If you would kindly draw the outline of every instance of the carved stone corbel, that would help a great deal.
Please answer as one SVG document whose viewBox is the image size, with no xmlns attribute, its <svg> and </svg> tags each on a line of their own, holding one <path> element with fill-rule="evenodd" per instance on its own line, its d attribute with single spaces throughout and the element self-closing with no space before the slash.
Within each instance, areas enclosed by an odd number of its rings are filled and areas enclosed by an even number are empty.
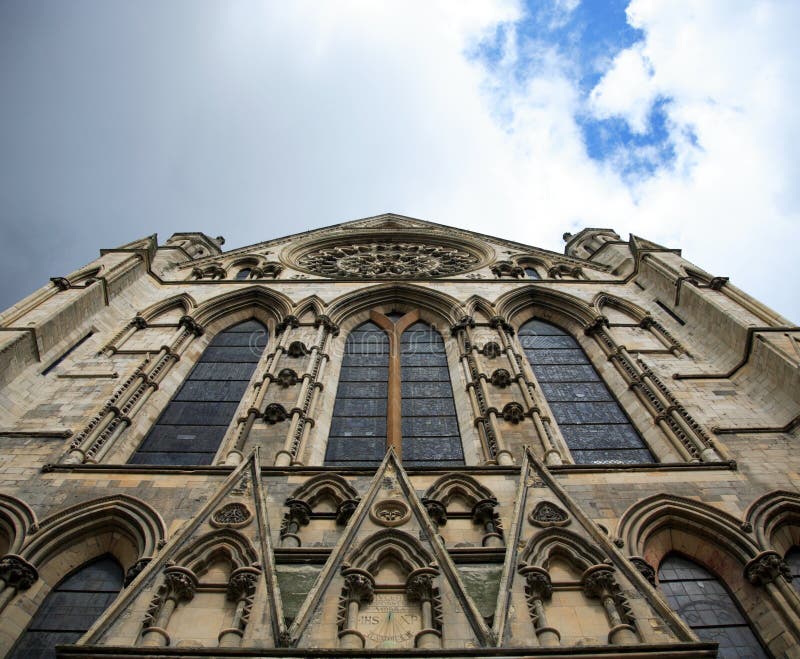
<svg viewBox="0 0 800 659">
<path fill-rule="evenodd" d="M 781 577 L 791 582 L 791 571 L 787 563 L 777 552 L 771 550 L 762 552 L 748 562 L 745 567 L 744 574 L 747 580 L 754 585 L 762 587 L 774 582 Z"/>
</svg>

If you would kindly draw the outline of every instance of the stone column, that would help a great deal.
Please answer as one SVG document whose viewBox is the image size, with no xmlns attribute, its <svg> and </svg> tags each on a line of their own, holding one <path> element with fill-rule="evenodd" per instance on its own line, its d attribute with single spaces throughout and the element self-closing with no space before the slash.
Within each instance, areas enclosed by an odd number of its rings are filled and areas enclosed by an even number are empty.
<svg viewBox="0 0 800 659">
<path fill-rule="evenodd" d="M 312 511 L 309 505 L 304 501 L 290 498 L 285 502 L 289 509 L 285 515 L 280 533 L 281 543 L 282 547 L 300 547 L 302 543 L 300 538 L 297 534 L 302 526 L 308 525 Z"/>
<path fill-rule="evenodd" d="M 410 602 L 420 602 L 421 610 L 422 630 L 416 634 L 414 641 L 414 648 L 437 649 L 442 647 L 441 631 L 436 628 L 433 613 L 433 606 L 436 593 L 433 580 L 438 572 L 433 568 L 422 568 L 412 571 L 406 582 L 406 595 Z"/>
<path fill-rule="evenodd" d="M 482 545 L 488 547 L 504 547 L 504 542 L 503 535 L 500 531 L 495 510 L 498 503 L 495 498 L 478 501 L 474 506 L 472 512 L 472 522 L 483 526 L 485 534 L 482 539 Z"/>
<path fill-rule="evenodd" d="M 220 647 L 239 647 L 247 625 L 260 572 L 258 568 L 245 566 L 237 569 L 232 572 L 228 585 L 226 596 L 228 600 L 237 603 L 230 628 L 222 629 L 218 637 Z"/>
<path fill-rule="evenodd" d="M 550 600 L 552 596 L 552 583 L 548 572 L 544 568 L 533 566 L 524 566 L 519 570 L 526 580 L 525 592 L 529 607 L 531 617 L 540 645 L 544 647 L 554 647 L 560 645 L 560 634 L 556 628 L 549 626 L 545 613 L 544 602 Z"/>
<path fill-rule="evenodd" d="M 618 645 L 631 645 L 639 642 L 635 629 L 628 621 L 630 617 L 628 613 L 621 614 L 619 606 L 623 604 L 622 597 L 618 594 L 619 588 L 615 580 L 612 567 L 606 564 L 598 564 L 587 569 L 582 576 L 582 584 L 586 595 L 590 598 L 595 598 L 600 600 L 608 618 L 610 628 L 608 636 L 608 643 Z"/>
<path fill-rule="evenodd" d="M 14 554 L 8 554 L 0 560 L 0 611 L 2 611 L 18 592 L 28 590 L 38 579 L 38 573 L 35 567 L 19 556 Z"/>
<path fill-rule="evenodd" d="M 170 645 L 170 637 L 166 630 L 172 615 L 179 603 L 191 601 L 195 595 L 198 584 L 197 578 L 191 570 L 178 566 L 170 566 L 164 569 L 164 585 L 166 589 L 160 606 L 152 616 L 148 613 L 152 624 L 143 628 L 141 636 L 141 645 L 145 647 L 161 647 Z M 150 603 L 152 609 L 154 603 Z"/>
<path fill-rule="evenodd" d="M 363 649 L 365 645 L 365 636 L 357 630 L 358 615 L 361 605 L 371 603 L 374 598 L 374 588 L 375 584 L 372 575 L 365 571 L 355 568 L 348 568 L 343 571 L 345 584 L 342 595 L 343 603 L 345 610 L 345 620 L 343 628 L 339 632 L 339 647 L 349 649 Z"/>
</svg>

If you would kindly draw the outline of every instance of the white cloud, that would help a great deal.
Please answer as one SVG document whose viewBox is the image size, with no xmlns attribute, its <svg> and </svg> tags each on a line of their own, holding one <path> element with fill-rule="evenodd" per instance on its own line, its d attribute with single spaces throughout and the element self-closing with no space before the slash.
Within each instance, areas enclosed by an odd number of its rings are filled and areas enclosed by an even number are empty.
<svg viewBox="0 0 800 659">
<path fill-rule="evenodd" d="M 0 106 L 0 141 L 13 168 L 0 164 L 0 198 L 41 227 L 35 241 L 48 241 L 47 223 L 65 223 L 80 246 L 71 251 L 53 242 L 50 252 L 81 260 L 66 265 L 50 259 L 46 276 L 63 272 L 92 257 L 98 246 L 111 246 L 153 231 L 201 230 L 227 236 L 229 247 L 384 211 L 399 212 L 561 250 L 561 233 L 585 226 L 608 226 L 683 248 L 691 260 L 798 318 L 797 288 L 775 282 L 797 280 L 793 256 L 800 202 L 794 181 L 798 180 L 798 48 L 793 32 L 800 4 L 633 0 L 629 20 L 645 32 L 645 41 L 618 55 L 588 104 L 576 85 L 574 53 L 518 38 L 512 27 L 524 12 L 516 2 L 356 2 L 316 3 L 209 2 L 139 3 L 113 9 L 84 0 L 58 15 L 58 30 L 17 30 L 16 39 L 4 38 L 0 11 L 0 61 L 28 62 L 20 83 L 0 79 L 0 95 L 15 102 Z M 676 164 L 631 187 L 614 166 L 589 159 L 576 115 L 623 116 L 641 131 L 654 95 L 669 96 L 668 125 L 676 150 Z M 500 32 L 508 36 L 499 66 L 489 71 L 469 56 L 478 42 Z M 553 3 L 562 18 L 578 5 L 573 1 Z M 517 64 L 529 63 L 521 77 Z"/>
</svg>

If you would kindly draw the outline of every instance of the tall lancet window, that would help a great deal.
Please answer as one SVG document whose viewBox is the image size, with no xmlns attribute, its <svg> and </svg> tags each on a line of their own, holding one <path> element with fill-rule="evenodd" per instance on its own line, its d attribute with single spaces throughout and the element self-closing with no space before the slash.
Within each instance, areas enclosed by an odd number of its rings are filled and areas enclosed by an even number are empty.
<svg viewBox="0 0 800 659">
<path fill-rule="evenodd" d="M 238 405 L 246 391 L 267 342 L 267 330 L 258 320 L 249 320 L 230 327 L 215 336 L 189 375 L 131 459 L 129 463 L 164 465 L 202 465 L 211 463 L 232 420 Z"/>
<path fill-rule="evenodd" d="M 576 463 L 652 463 L 655 459 L 575 339 L 559 327 L 541 320 L 530 320 L 519 329 L 519 337 L 524 351 L 551 409 L 556 421 Z"/>
<path fill-rule="evenodd" d="M 404 463 L 411 466 L 420 465 L 464 464 L 464 460 L 444 342 L 439 332 L 423 322 L 415 322 L 401 334 L 401 349 L 402 447 Z"/>
<path fill-rule="evenodd" d="M 678 554 L 672 553 L 667 555 L 661 563 L 658 574 L 660 587 L 670 605 L 696 633 L 701 640 L 719 642 L 718 657 L 746 657 L 756 659 L 767 656 L 739 607 L 720 580 L 701 566 Z"/>
<path fill-rule="evenodd" d="M 113 557 L 107 555 L 83 566 L 61 581 L 47 596 L 39 607 L 30 624 L 12 651 L 9 659 L 56 658 L 55 645 L 74 644 L 94 623 L 117 596 L 123 585 L 123 569 Z"/>
<path fill-rule="evenodd" d="M 386 453 L 389 352 L 389 336 L 377 325 L 372 322 L 366 322 L 351 331 L 347 338 L 326 452 L 326 464 L 372 465 L 380 462 Z"/>
<path fill-rule="evenodd" d="M 444 342 L 440 334 L 432 327 L 420 321 L 418 311 L 405 314 L 391 313 L 386 315 L 372 312 L 370 321 L 354 329 L 347 339 L 325 460 L 328 465 L 370 466 L 379 464 L 389 446 L 393 447 L 406 466 L 464 464 L 464 460 Z"/>
</svg>

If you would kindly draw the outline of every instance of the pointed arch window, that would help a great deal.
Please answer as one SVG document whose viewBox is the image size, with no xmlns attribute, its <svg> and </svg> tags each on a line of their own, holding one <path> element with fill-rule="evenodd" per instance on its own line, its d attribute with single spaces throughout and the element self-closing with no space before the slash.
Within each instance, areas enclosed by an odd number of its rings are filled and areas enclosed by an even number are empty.
<svg viewBox="0 0 800 659">
<path fill-rule="evenodd" d="M 31 657 L 55 657 L 55 645 L 75 643 L 94 623 L 117 596 L 123 585 L 123 570 L 117 561 L 108 554 L 83 566 L 62 580 L 47 596 L 37 611 L 26 631 L 20 638 L 11 654 L 9 659 L 27 659 Z"/>
<path fill-rule="evenodd" d="M 250 278 L 252 271 L 250 268 L 244 268 L 239 270 L 235 276 L 235 280 L 246 280 Z"/>
<path fill-rule="evenodd" d="M 617 402 L 576 340 L 561 328 L 542 320 L 534 319 L 524 324 L 518 332 L 521 344 L 575 462 L 579 464 L 590 463 L 653 463 L 655 459 L 621 407 Z"/>
<path fill-rule="evenodd" d="M 660 586 L 669 604 L 697 634 L 700 640 L 719 642 L 719 657 L 750 657 L 754 659 L 768 656 L 750 626 L 742 611 L 725 586 L 716 576 L 684 556 L 671 552 L 662 560 L 658 574 Z"/>
<path fill-rule="evenodd" d="M 267 330 L 258 320 L 249 320 L 232 326 L 216 335 L 145 439 L 129 461 L 133 464 L 177 465 L 202 465 L 211 463 L 230 424 L 241 399 L 246 391 L 267 342 Z"/>
<path fill-rule="evenodd" d="M 463 466 L 464 460 L 444 342 L 440 333 L 433 327 L 421 321 L 417 311 L 405 314 L 391 313 L 386 315 L 372 312 L 370 321 L 353 330 L 347 340 L 325 460 L 326 465 L 378 465 L 383 458 L 388 447 L 392 445 L 406 466 L 453 464 Z"/>
<path fill-rule="evenodd" d="M 800 591 L 800 547 L 794 545 L 786 554 L 785 559 L 790 569 L 791 581 L 795 590 Z"/>
</svg>

